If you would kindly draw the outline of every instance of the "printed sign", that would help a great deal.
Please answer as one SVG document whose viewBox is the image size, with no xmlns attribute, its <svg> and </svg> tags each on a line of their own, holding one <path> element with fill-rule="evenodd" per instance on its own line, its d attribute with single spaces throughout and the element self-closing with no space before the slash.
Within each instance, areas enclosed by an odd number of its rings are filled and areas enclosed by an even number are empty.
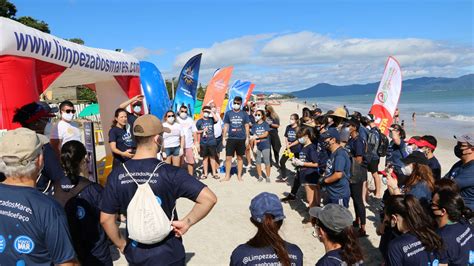
<svg viewBox="0 0 474 266">
<path fill-rule="evenodd" d="M 84 133 L 85 145 L 87 153 L 88 162 L 89 176 L 88 178 L 93 182 L 98 182 L 96 164 L 95 142 L 95 139 L 93 122 L 86 122 L 83 124 L 84 128 Z"/>
</svg>

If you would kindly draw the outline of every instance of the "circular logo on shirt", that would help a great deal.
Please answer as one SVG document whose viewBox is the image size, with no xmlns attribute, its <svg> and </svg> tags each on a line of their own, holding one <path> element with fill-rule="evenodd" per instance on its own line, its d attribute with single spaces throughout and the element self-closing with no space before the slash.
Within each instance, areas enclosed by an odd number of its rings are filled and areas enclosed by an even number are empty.
<svg viewBox="0 0 474 266">
<path fill-rule="evenodd" d="M 85 217 L 86 213 L 85 209 L 81 206 L 77 206 L 76 214 L 77 218 L 81 220 L 82 219 Z"/>
<path fill-rule="evenodd" d="M 439 260 L 437 259 L 435 259 L 432 264 L 432 266 L 438 266 L 439 264 Z"/>
<path fill-rule="evenodd" d="M 6 241 L 3 235 L 0 235 L 0 253 L 3 253 L 4 249 L 5 251 L 6 245 Z"/>
<path fill-rule="evenodd" d="M 30 237 L 22 235 L 16 238 L 13 245 L 15 250 L 19 253 L 24 254 L 28 254 L 32 252 L 34 248 L 35 245 L 33 241 Z"/>
</svg>

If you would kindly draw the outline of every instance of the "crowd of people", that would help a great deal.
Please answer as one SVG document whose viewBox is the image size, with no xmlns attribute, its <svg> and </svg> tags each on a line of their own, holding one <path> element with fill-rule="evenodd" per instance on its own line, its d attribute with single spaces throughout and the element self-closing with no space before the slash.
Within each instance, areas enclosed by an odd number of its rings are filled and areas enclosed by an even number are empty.
<svg viewBox="0 0 474 266">
<path fill-rule="evenodd" d="M 303 222 L 313 226 L 313 234 L 324 246 L 326 253 L 315 265 L 362 265 L 366 256 L 358 239 L 367 236 L 367 204 L 374 206 L 380 217 L 377 233 L 380 237 L 379 249 L 386 265 L 466 265 L 474 263 L 474 244 L 471 211 L 474 207 L 474 133 L 457 135 L 453 154 L 460 159 L 443 177 L 436 155 L 437 139 L 431 135 L 407 137 L 403 126 L 397 123 L 390 126 L 388 137 L 378 129 L 373 116 L 354 112 L 350 115 L 346 106 L 324 112 L 316 106 L 288 115 L 289 122 L 284 131 L 283 146 L 279 136 L 280 118 L 271 105 L 244 102 L 239 96 L 231 100 L 232 109 L 221 116 L 214 105 L 204 106 L 200 117 L 196 122 L 185 105 L 176 111 L 167 111 L 162 119 L 143 112 L 142 104 L 143 96 L 139 95 L 118 106 L 108 133 L 110 149 L 113 155 L 113 166 L 104 187 L 89 180 L 87 166 L 90 159 L 82 142 L 80 126 L 74 122 L 75 107 L 71 101 L 61 102 L 58 111 L 43 103 L 34 102 L 17 109 L 13 121 L 20 124 L 21 128 L 8 131 L 0 140 L 0 194 L 0 261 L 10 265 L 113 265 L 109 244 L 117 246 L 131 265 L 185 265 L 185 253 L 181 238 L 191 227 L 205 217 L 217 202 L 217 196 L 202 182 L 209 176 L 224 183 L 236 175 L 238 181 L 243 181 L 245 171 L 255 168 L 256 176 L 246 175 L 258 182 L 274 182 L 291 185 L 291 190 L 283 199 L 267 191 L 257 195 L 250 203 L 250 220 L 257 228 L 256 235 L 230 253 L 230 265 L 303 265 L 303 253 L 297 244 L 287 242 L 278 234 L 285 218 L 282 204 L 297 200 L 299 187 L 304 186 L 307 214 Z M 186 198 L 196 203 L 191 211 L 182 217 L 177 216 L 176 203 L 177 198 Z M 52 127 L 49 138 L 44 136 L 47 125 L 57 111 L 61 119 Z M 127 223 L 127 236 L 120 233 L 118 223 L 121 219 Z M 280 172 L 276 180 L 271 178 L 271 170 Z M 348 209 L 352 200 L 354 215 Z M 373 180 L 375 190 L 367 184 Z M 222 150 L 226 154 L 221 162 Z M 380 164 L 385 156 L 385 165 Z"/>
</svg>

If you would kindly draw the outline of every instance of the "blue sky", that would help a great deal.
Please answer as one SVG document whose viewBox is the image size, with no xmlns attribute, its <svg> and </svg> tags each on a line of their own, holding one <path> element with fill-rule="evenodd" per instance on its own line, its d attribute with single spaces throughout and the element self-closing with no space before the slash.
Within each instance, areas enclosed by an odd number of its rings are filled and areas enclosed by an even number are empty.
<svg viewBox="0 0 474 266">
<path fill-rule="evenodd" d="M 53 35 L 65 38 L 79 37 L 85 40 L 87 46 L 109 49 L 121 48 L 143 60 L 154 62 L 167 78 L 178 75 L 180 67 L 195 53 L 203 52 L 202 68 L 199 80 L 205 85 L 216 68 L 233 64 L 235 68 L 233 79 L 246 79 L 256 83 L 259 89 L 288 91 L 302 89 L 321 82 L 337 84 L 363 83 L 377 81 L 381 76 L 386 58 L 393 54 L 401 63 L 405 78 L 424 76 L 443 76 L 454 77 L 473 72 L 474 68 L 473 29 L 473 1 L 297 1 L 262 1 L 243 0 L 239 1 L 91 1 L 72 0 L 66 1 L 36 1 L 12 0 L 18 10 L 17 16 L 32 16 L 47 22 Z"/>
</svg>

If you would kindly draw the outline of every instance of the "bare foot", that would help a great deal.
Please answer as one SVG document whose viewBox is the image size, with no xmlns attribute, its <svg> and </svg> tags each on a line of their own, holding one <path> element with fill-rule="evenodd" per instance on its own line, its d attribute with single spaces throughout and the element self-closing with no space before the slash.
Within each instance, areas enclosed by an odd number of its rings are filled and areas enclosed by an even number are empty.
<svg viewBox="0 0 474 266">
<path fill-rule="evenodd" d="M 237 180 L 242 182 L 243 180 L 243 178 L 239 177 L 241 178 L 237 178 L 239 179 Z"/>
</svg>

